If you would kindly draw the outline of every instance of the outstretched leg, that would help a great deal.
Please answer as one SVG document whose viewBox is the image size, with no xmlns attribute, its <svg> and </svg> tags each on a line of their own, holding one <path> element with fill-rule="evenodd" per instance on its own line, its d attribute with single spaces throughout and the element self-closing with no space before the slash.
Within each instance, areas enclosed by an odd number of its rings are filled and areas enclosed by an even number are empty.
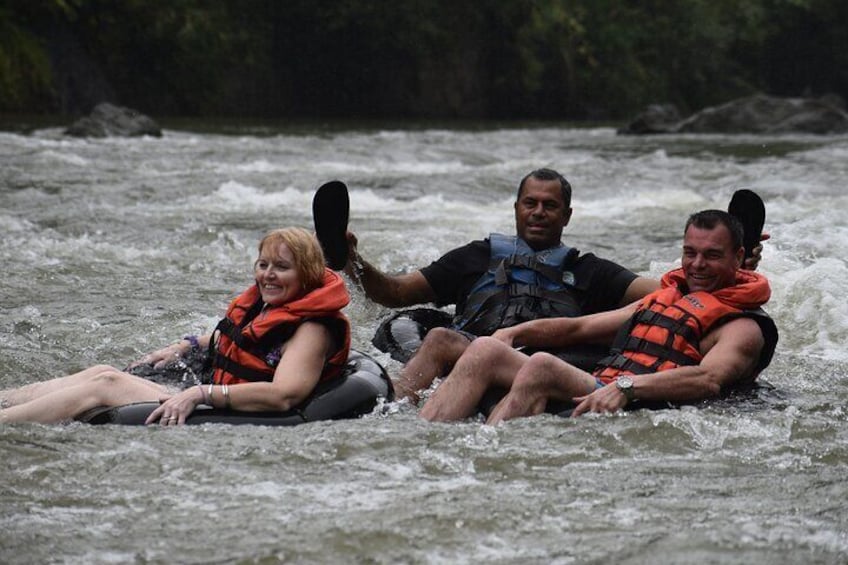
<svg viewBox="0 0 848 565">
<path fill-rule="evenodd" d="M 106 365 L 96 365 L 82 371 L 66 376 L 29 384 L 17 388 L 0 391 L 0 404 L 4 407 L 13 406 L 29 402 L 36 398 L 76 385 L 86 382 L 96 377 L 100 374 L 110 372 L 120 372 L 116 368 Z"/>
<path fill-rule="evenodd" d="M 575 397 L 591 393 L 595 388 L 596 382 L 593 376 L 575 367 L 548 353 L 535 353 L 519 370 L 508 393 L 490 414 L 487 424 L 495 424 L 508 419 L 541 414 L 545 410 L 548 400 L 570 401 Z"/>
<path fill-rule="evenodd" d="M 446 421 L 462 419 L 474 414 L 480 401 L 487 390 L 493 386 L 509 388 L 515 376 L 528 357 L 501 341 L 490 337 L 481 337 L 472 342 L 456 363 L 454 368 L 429 399 L 420 412 L 420 416 L 430 421 Z"/>
<path fill-rule="evenodd" d="M 471 343 L 465 335 L 447 328 L 437 327 L 432 329 L 427 333 L 418 350 L 401 371 L 397 378 L 393 381 L 396 399 L 408 398 L 417 404 L 418 398 L 418 391 L 429 387 L 436 378 L 447 374 Z"/>
<path fill-rule="evenodd" d="M 0 411 L 0 422 L 23 422 L 56 423 L 70 420 L 88 410 L 100 406 L 117 406 L 134 402 L 157 401 L 168 392 L 166 388 L 150 381 L 114 369 L 102 370 L 104 366 L 99 366 L 101 370 L 88 375 L 87 378 L 79 378 L 80 373 L 70 376 L 78 378 L 69 380 L 65 377 L 58 379 L 64 386 L 56 387 L 49 381 L 40 384 L 48 385 L 39 392 L 43 393 L 28 401 Z"/>
</svg>

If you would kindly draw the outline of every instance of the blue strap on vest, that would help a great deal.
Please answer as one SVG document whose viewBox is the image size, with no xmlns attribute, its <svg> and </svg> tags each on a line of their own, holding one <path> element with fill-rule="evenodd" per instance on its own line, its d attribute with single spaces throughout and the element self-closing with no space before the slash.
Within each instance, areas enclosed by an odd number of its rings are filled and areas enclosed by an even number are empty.
<svg viewBox="0 0 848 565">
<path fill-rule="evenodd" d="M 562 245 L 536 252 L 521 237 L 498 234 L 489 234 L 490 260 L 489 268 L 472 287 L 464 308 L 454 319 L 453 328 L 479 335 L 489 335 L 501 327 L 508 327 L 531 319 L 580 315 L 581 311 L 573 294 L 574 274 L 569 270 L 579 254 L 578 250 Z"/>
</svg>

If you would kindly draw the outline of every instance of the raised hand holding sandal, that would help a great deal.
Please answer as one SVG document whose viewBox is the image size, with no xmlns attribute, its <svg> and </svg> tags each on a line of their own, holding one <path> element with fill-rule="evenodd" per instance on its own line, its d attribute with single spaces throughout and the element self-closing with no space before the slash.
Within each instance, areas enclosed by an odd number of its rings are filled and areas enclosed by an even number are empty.
<svg viewBox="0 0 848 565">
<path fill-rule="evenodd" d="M 759 244 L 765 219 L 765 207 L 761 198 L 754 192 L 748 189 L 740 189 L 734 193 L 728 207 L 728 213 L 739 219 L 744 228 L 744 237 L 743 242 L 745 249 L 745 259 L 751 257 L 753 248 Z"/>
<path fill-rule="evenodd" d="M 334 180 L 323 184 L 317 190 L 312 202 L 315 232 L 324 252 L 327 264 L 333 270 L 342 270 L 346 265 L 348 258 L 348 244 L 346 235 L 349 216 L 349 198 L 347 186 L 342 181 Z"/>
</svg>

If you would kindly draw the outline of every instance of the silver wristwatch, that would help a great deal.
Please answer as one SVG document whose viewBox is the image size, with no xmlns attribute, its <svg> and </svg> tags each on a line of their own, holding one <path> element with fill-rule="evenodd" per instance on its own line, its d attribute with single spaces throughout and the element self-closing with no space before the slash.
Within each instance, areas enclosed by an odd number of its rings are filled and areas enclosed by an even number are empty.
<svg viewBox="0 0 848 565">
<path fill-rule="evenodd" d="M 618 390 L 622 392 L 626 398 L 628 402 L 633 402 L 635 399 L 635 394 L 633 388 L 633 381 L 630 377 L 626 376 L 621 376 L 616 379 L 615 384 Z"/>
</svg>

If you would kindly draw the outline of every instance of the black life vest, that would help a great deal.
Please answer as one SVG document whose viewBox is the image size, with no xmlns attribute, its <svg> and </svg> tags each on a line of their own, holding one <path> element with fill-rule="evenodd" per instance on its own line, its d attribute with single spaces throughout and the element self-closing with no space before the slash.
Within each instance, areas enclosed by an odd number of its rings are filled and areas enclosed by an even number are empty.
<svg viewBox="0 0 848 565">
<path fill-rule="evenodd" d="M 574 273 L 570 270 L 579 255 L 579 251 L 562 245 L 536 252 L 520 237 L 497 234 L 489 234 L 490 258 L 489 269 L 480 277 L 472 288 L 462 311 L 454 317 L 452 328 L 478 335 L 490 335 L 499 328 L 508 327 L 537 318 L 574 317 L 583 314 L 574 296 Z"/>
</svg>

